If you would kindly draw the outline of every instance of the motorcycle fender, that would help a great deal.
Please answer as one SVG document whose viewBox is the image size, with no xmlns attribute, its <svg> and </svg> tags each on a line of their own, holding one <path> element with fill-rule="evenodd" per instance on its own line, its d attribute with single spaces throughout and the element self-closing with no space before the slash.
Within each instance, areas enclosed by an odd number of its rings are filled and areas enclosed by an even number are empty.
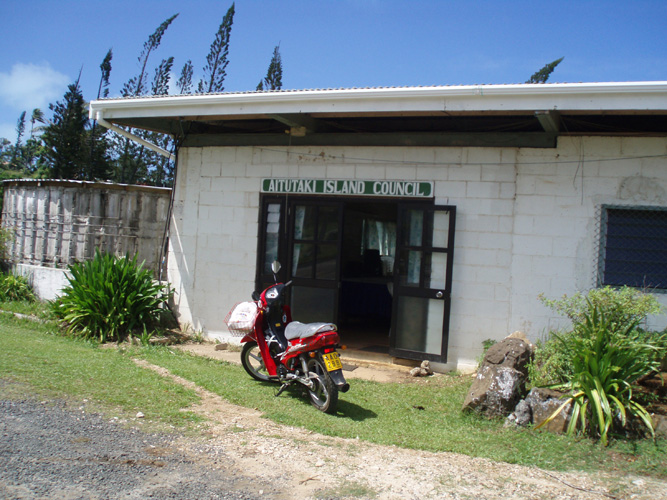
<svg viewBox="0 0 667 500">
<path fill-rule="evenodd" d="M 338 369 L 330 372 L 328 372 L 332 380 L 337 387 L 341 392 L 347 392 L 349 389 L 349 383 L 347 383 L 345 378 L 342 372 L 342 369 Z"/>
<path fill-rule="evenodd" d="M 241 344 L 251 341 L 253 341 L 255 340 L 253 336 L 249 335 L 245 335 L 240 341 Z"/>
</svg>

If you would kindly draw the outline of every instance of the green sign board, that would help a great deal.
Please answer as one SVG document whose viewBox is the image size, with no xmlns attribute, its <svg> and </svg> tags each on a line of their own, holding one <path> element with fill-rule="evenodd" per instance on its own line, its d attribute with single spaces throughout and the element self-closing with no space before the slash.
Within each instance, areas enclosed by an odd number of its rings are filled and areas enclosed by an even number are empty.
<svg viewBox="0 0 667 500">
<path fill-rule="evenodd" d="M 303 179 L 267 178 L 262 180 L 262 193 L 294 194 L 338 195 L 357 196 L 411 197 L 422 198 L 433 198 L 433 182 L 427 181 L 368 180 Z"/>
</svg>

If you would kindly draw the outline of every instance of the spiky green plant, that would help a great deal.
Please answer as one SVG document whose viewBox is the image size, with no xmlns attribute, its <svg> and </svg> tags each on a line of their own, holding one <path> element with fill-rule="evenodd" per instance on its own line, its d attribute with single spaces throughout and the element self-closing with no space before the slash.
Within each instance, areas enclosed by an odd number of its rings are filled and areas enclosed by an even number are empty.
<svg viewBox="0 0 667 500">
<path fill-rule="evenodd" d="M 551 333 L 547 339 L 537 342 L 536 356 L 529 366 L 529 377 L 532 385 L 539 387 L 562 383 L 570 380 L 574 373 L 572 359 L 580 349 L 580 342 L 592 343 L 592 339 L 585 334 L 586 330 L 581 328 L 585 323 L 593 308 L 597 307 L 611 328 L 617 331 L 628 330 L 629 325 L 635 325 L 630 329 L 633 338 L 641 343 L 649 343 L 664 350 L 667 345 L 667 336 L 663 333 L 658 332 L 642 331 L 638 325 L 645 325 L 648 316 L 659 314 L 664 310 L 654 295 L 627 287 L 616 289 L 607 286 L 599 289 L 593 289 L 584 294 L 578 292 L 570 296 L 565 295 L 558 299 L 547 299 L 543 294 L 539 297 L 542 303 L 571 320 L 572 326 Z M 660 353 L 656 352 L 658 360 Z"/>
<path fill-rule="evenodd" d="M 86 338 L 97 339 L 101 342 L 112 341 L 121 342 L 134 333 L 141 334 L 145 327 L 150 328 L 157 324 L 164 304 L 171 294 L 169 287 L 154 281 L 150 271 L 143 268 L 143 263 L 138 264 L 136 256 L 119 258 L 112 255 L 97 252 L 92 260 L 69 266 L 69 286 L 64 289 L 62 295 L 53 302 L 53 310 L 56 316 L 61 319 L 68 333 Z"/>
<path fill-rule="evenodd" d="M 616 423 L 624 429 L 630 418 L 642 423 L 653 436 L 654 432 L 651 418 L 646 409 L 633 399 L 632 384 L 642 376 L 660 367 L 656 357 L 656 346 L 643 341 L 641 333 L 637 331 L 638 319 L 624 322 L 620 327 L 613 315 L 607 315 L 596 305 L 588 301 L 588 310 L 583 316 L 583 320 L 577 327 L 577 335 L 557 336 L 557 340 L 564 344 L 564 350 L 572 354 L 571 360 L 573 373 L 567 382 L 553 387 L 570 391 L 571 395 L 550 418 L 538 427 L 546 424 L 567 407 L 573 404 L 573 412 L 568 428 L 569 435 L 579 431 L 589 433 L 600 438 L 601 443 L 606 446 L 609 435 Z"/>
<path fill-rule="evenodd" d="M 33 290 L 28 279 L 20 275 L 8 273 L 0 273 L 0 301 L 25 301 L 32 302 L 36 300 Z"/>
</svg>

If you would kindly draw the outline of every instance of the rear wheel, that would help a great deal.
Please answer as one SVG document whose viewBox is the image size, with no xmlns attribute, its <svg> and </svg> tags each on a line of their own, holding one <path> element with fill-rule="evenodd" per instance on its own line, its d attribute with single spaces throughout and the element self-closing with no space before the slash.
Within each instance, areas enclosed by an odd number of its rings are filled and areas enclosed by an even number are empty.
<svg viewBox="0 0 667 500">
<path fill-rule="evenodd" d="M 270 381 L 269 375 L 260 352 L 258 344 L 254 341 L 245 343 L 241 353 L 241 362 L 243 367 L 250 376 L 255 379 L 261 381 Z"/>
<path fill-rule="evenodd" d="M 333 382 L 329 374 L 321 360 L 317 358 L 310 358 L 307 363 L 307 367 L 313 383 L 313 389 L 309 389 L 309 395 L 311 402 L 317 409 L 326 413 L 334 413 L 337 407 L 338 395 L 338 389 Z"/>
</svg>

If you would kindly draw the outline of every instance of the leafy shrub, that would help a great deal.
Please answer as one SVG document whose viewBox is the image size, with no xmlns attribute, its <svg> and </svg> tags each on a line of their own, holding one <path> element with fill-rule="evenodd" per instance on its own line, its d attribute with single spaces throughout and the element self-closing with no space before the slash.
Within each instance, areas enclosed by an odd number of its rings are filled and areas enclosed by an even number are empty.
<svg viewBox="0 0 667 500">
<path fill-rule="evenodd" d="M 31 286 L 27 278 L 19 275 L 8 273 L 0 273 L 0 301 L 27 301 L 31 302 L 36 300 L 36 299 Z"/>
<path fill-rule="evenodd" d="M 603 312 L 610 323 L 622 328 L 626 325 L 635 322 L 640 323 L 644 321 L 647 316 L 662 313 L 662 308 L 658 301 L 651 295 L 634 288 L 624 287 L 618 289 L 608 286 L 591 290 L 585 295 L 579 292 L 569 297 L 565 295 L 559 299 L 547 299 L 542 293 L 538 298 L 547 306 L 569 318 L 575 325 L 581 323 L 590 312 L 590 307 L 596 307 Z"/>
<path fill-rule="evenodd" d="M 554 387 L 571 391 L 572 395 L 543 425 L 552 419 L 570 403 L 574 405 L 568 433 L 572 434 L 579 430 L 599 437 L 603 445 L 607 445 L 609 432 L 616 426 L 626 427 L 629 417 L 644 424 L 653 435 L 652 420 L 646 409 L 633 399 L 632 384 L 642 376 L 660 368 L 656 353 L 660 348 L 645 341 L 645 336 L 637 330 L 638 318 L 622 321 L 622 326 L 618 325 L 619 320 L 618 311 L 613 311 L 608 316 L 600 306 L 588 301 L 588 310 L 583 313 L 581 321 L 576 324 L 573 334 L 562 336 L 556 335 L 555 339 L 563 347 L 562 352 L 571 356 L 572 373 L 566 382 Z"/>
<path fill-rule="evenodd" d="M 664 333 L 646 332 L 638 327 L 649 315 L 661 313 L 662 309 L 658 301 L 652 295 L 627 287 L 616 289 L 609 287 L 591 290 L 585 295 L 578 292 L 570 297 L 565 295 L 559 299 L 552 300 L 540 295 L 540 299 L 545 305 L 566 316 L 573 322 L 570 329 L 551 333 L 545 341 L 538 341 L 534 360 L 529 367 L 529 378 L 532 385 L 543 386 L 564 383 L 574 375 L 573 358 L 576 353 L 578 340 L 591 347 L 593 340 L 583 327 L 595 308 L 603 315 L 610 328 L 615 331 L 628 330 L 628 326 L 632 325 L 631 330 L 634 341 L 650 344 L 657 348 L 653 353 L 652 362 L 664 355 L 667 339 Z"/>
<path fill-rule="evenodd" d="M 7 258 L 7 246 L 12 237 L 12 231 L 9 229 L 0 227 L 0 259 L 3 259 Z"/>
<path fill-rule="evenodd" d="M 551 332 L 548 340 L 536 340 L 536 344 L 535 354 L 531 362 L 528 367 L 528 377 L 531 385 L 537 387 L 543 387 L 565 382 L 573 373 L 572 358 L 574 354 L 568 350 L 572 344 L 568 342 L 569 338 L 575 336 L 574 331 L 562 331 L 560 332 Z M 561 338 L 564 342 L 558 341 L 557 338 Z"/>
<path fill-rule="evenodd" d="M 127 256 L 123 258 L 97 252 L 93 260 L 69 266 L 69 286 L 64 289 L 62 295 L 53 302 L 53 310 L 55 315 L 62 320 L 68 333 L 90 339 L 97 339 L 102 342 L 111 341 L 121 342 L 131 335 L 143 336 L 146 328 L 151 328 L 157 324 L 165 302 L 171 294 L 171 289 L 153 281 L 150 271 L 142 268 L 144 264 L 137 264 L 136 256 L 131 259 Z"/>
</svg>

